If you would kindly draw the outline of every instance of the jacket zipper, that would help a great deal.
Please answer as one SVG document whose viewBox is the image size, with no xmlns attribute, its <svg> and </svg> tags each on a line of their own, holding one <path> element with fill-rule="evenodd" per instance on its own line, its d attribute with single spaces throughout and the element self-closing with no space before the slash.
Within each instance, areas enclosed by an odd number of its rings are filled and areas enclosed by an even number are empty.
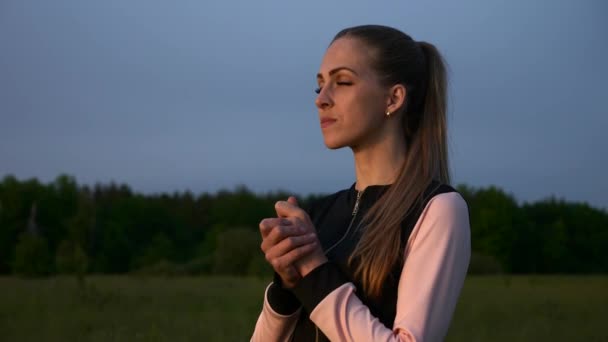
<svg viewBox="0 0 608 342">
<path fill-rule="evenodd" d="M 357 213 L 358 212 L 360 200 L 364 191 L 363 189 L 362 191 L 358 191 L 357 196 L 357 197 L 353 210 L 352 214 L 353 218 L 353 221 Z M 352 220 L 351 223 L 352 225 Z"/>
<path fill-rule="evenodd" d="M 326 250 L 325 253 L 326 254 L 331 250 L 334 248 L 344 240 L 349 233 L 357 215 L 359 208 L 360 202 L 362 195 L 365 190 L 362 190 L 357 192 L 357 196 L 355 204 L 352 213 L 352 217 L 348 227 L 345 233 L 342 238 L 341 238 L 333 245 Z M 319 340 L 319 328 L 315 325 L 316 332 L 315 337 L 315 341 L 318 342 Z"/>
<path fill-rule="evenodd" d="M 352 217 L 348 227 L 344 235 L 335 243 L 326 250 L 324 251 L 325 253 L 326 254 L 342 242 L 346 237 L 349 233 L 351 229 L 358 212 L 361 198 L 363 193 L 366 190 L 361 190 L 363 191 L 358 191 L 357 196 L 357 197 L 352 213 Z"/>
</svg>

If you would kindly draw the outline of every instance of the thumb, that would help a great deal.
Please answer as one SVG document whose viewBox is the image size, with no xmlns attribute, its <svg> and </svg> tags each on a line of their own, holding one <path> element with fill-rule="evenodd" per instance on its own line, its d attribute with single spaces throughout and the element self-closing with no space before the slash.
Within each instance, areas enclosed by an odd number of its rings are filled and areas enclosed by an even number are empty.
<svg viewBox="0 0 608 342">
<path fill-rule="evenodd" d="M 297 201 L 296 197 L 292 196 L 290 196 L 287 201 L 291 204 L 299 207 L 298 201 Z"/>
<path fill-rule="evenodd" d="M 279 201 L 275 203 L 275 210 L 277 214 L 277 217 L 283 217 L 298 216 L 298 212 L 302 210 L 297 206 L 297 202 L 292 202 L 296 199 L 291 199 L 292 197 L 286 201 Z"/>
</svg>

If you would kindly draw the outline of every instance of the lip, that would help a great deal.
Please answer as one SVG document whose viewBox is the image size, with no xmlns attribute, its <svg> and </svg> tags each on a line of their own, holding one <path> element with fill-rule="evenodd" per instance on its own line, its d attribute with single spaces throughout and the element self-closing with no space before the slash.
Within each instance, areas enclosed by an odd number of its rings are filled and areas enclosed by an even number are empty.
<svg viewBox="0 0 608 342">
<path fill-rule="evenodd" d="M 321 128 L 325 128 L 329 126 L 335 122 L 336 122 L 336 119 L 326 118 L 322 118 L 320 121 Z"/>
</svg>

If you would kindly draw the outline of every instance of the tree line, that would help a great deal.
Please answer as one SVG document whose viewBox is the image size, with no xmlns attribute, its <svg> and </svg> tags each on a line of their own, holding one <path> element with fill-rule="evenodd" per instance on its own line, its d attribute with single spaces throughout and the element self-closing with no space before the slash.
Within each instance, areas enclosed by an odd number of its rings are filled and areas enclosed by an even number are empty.
<svg viewBox="0 0 608 342">
<path fill-rule="evenodd" d="M 79 185 L 70 175 L 61 175 L 46 185 L 34 179 L 20 181 L 9 174 L 0 182 L 0 274 L 43 275 L 70 273 L 82 276 L 89 273 L 202 274 L 267 275 L 271 272 L 259 248 L 260 240 L 257 225 L 262 218 L 275 216 L 274 203 L 292 195 L 284 190 L 258 195 L 242 185 L 234 189 L 196 195 L 190 192 L 146 195 L 133 192 L 126 184 L 111 184 Z M 608 254 L 603 251 L 608 244 L 608 213 L 584 203 L 574 203 L 552 197 L 536 202 L 519 205 L 513 196 L 496 187 L 476 188 L 460 184 L 457 188 L 469 205 L 473 253 L 469 272 L 474 273 L 604 273 L 608 271 Z M 298 198 L 303 207 L 323 195 L 315 194 Z"/>
</svg>

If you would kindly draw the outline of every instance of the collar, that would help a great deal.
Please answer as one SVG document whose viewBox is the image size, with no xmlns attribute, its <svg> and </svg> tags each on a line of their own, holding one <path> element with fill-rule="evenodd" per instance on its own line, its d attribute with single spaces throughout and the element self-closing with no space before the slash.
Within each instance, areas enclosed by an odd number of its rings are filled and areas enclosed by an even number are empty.
<svg viewBox="0 0 608 342">
<path fill-rule="evenodd" d="M 362 200 L 366 202 L 371 199 L 374 202 L 378 199 L 390 188 L 392 184 L 376 184 L 374 185 L 370 185 L 366 187 L 363 191 Z M 356 181 L 351 186 L 348 191 L 348 201 L 350 205 L 354 205 L 356 201 L 357 195 L 359 191 L 356 188 Z"/>
</svg>

